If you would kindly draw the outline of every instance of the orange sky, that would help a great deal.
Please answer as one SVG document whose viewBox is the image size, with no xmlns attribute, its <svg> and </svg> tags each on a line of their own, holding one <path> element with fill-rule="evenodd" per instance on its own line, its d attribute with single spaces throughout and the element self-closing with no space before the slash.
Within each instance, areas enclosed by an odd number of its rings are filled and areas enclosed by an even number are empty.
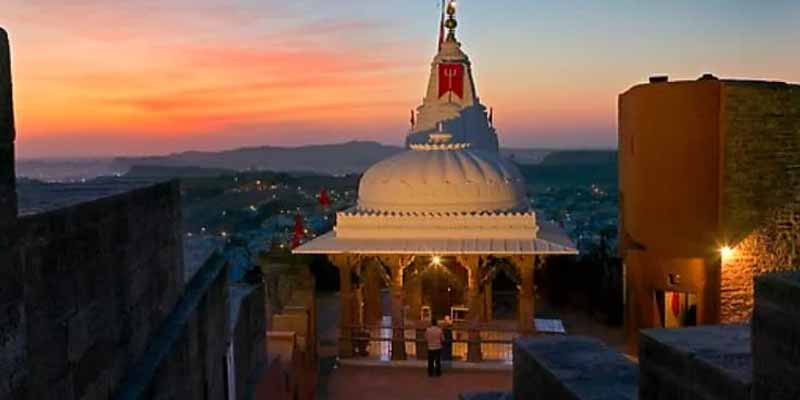
<svg viewBox="0 0 800 400">
<path fill-rule="evenodd" d="M 417 0 L 403 6 L 355 0 L 279 2 L 275 0 L 69 0 L 5 0 L 0 23 L 11 35 L 20 157 L 153 154 L 196 149 L 219 149 L 250 145 L 296 145 L 364 139 L 400 144 L 407 128 L 408 111 L 420 103 L 435 48 L 437 1 Z M 655 72 L 692 79 L 709 70 L 719 75 L 800 81 L 800 58 L 789 48 L 800 39 L 792 18 L 800 16 L 800 5 L 777 1 L 775 11 L 754 14 L 745 2 L 727 2 L 726 12 L 711 14 L 704 8 L 680 1 L 667 10 L 637 5 L 602 7 L 605 2 L 532 2 L 509 0 L 505 8 L 463 0 L 459 36 L 473 60 L 479 92 L 485 104 L 494 107 L 503 144 L 524 147 L 613 147 L 615 142 L 616 95 Z M 655 13 L 657 22 L 645 19 Z"/>
</svg>

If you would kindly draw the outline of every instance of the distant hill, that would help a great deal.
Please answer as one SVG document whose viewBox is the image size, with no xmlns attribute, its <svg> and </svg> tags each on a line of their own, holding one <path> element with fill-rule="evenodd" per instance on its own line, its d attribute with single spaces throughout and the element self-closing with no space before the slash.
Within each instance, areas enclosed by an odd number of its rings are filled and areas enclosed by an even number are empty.
<svg viewBox="0 0 800 400">
<path fill-rule="evenodd" d="M 403 148 L 385 145 L 375 142 L 355 141 L 339 144 L 294 147 L 274 147 L 270 146 L 246 148 L 216 152 L 198 152 L 194 151 L 155 157 L 123 157 L 114 159 L 114 166 L 121 169 L 127 169 L 133 166 L 157 166 L 218 168 L 242 171 L 247 170 L 267 170 L 287 172 L 304 171 L 339 175 L 357 172 L 361 172 L 371 165 L 377 162 L 400 152 Z"/>
<path fill-rule="evenodd" d="M 185 167 L 242 171 L 247 170 L 266 170 L 299 173 L 297 172 L 342 175 L 362 172 L 372 165 L 405 150 L 401 147 L 385 145 L 376 142 L 362 141 L 354 141 L 345 143 L 326 145 L 313 145 L 298 147 L 274 147 L 270 146 L 246 148 L 215 152 L 202 152 L 192 151 L 163 156 L 143 157 L 122 157 L 114 159 L 113 168 L 120 170 L 127 170 L 134 167 L 141 169 L 147 167 Z M 503 154 L 521 164 L 538 164 L 551 152 L 547 150 L 525 149 L 503 149 Z M 139 175 L 141 171 L 133 171 Z"/>
<path fill-rule="evenodd" d="M 578 185 L 586 186 L 591 184 L 618 185 L 618 167 L 616 151 L 557 151 L 550 154 L 539 165 L 520 165 L 520 169 L 527 182 L 539 188 L 544 188 L 549 186 Z"/>
<path fill-rule="evenodd" d="M 207 177 L 216 177 L 224 175 L 232 175 L 237 172 L 229 169 L 213 168 L 191 167 L 157 166 L 146 165 L 133 165 L 130 169 L 124 176 L 127 178 L 168 178 Z"/>
<path fill-rule="evenodd" d="M 545 157 L 542 162 L 543 165 L 596 165 L 603 164 L 605 165 L 617 163 L 617 151 L 611 150 L 570 150 L 566 151 L 556 151 L 552 152 Z"/>
</svg>

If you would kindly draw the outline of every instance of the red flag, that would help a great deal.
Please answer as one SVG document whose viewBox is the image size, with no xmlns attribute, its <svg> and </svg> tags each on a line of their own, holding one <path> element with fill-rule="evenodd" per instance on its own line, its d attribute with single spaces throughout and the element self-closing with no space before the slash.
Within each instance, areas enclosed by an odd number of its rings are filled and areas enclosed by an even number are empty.
<svg viewBox="0 0 800 400">
<path fill-rule="evenodd" d="M 303 222 L 303 217 L 298 213 L 295 217 L 295 223 L 292 241 L 292 249 L 299 247 L 301 244 L 301 242 L 305 235 L 305 230 Z"/>
<path fill-rule="evenodd" d="M 329 196 L 327 190 L 323 188 L 320 192 L 319 197 L 319 202 L 320 206 L 326 208 L 330 207 L 331 203 L 330 197 Z"/>
<path fill-rule="evenodd" d="M 460 64 L 439 64 L 439 96 L 440 98 L 446 94 L 452 92 L 460 98 L 463 98 L 464 92 L 464 65 Z"/>
</svg>

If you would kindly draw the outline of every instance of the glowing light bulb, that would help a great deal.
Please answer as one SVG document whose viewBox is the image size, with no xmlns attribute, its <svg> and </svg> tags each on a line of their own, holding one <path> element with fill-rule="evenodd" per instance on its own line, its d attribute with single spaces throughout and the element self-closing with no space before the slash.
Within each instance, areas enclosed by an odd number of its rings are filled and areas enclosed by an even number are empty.
<svg viewBox="0 0 800 400">
<path fill-rule="evenodd" d="M 723 260 L 727 260 L 731 258 L 735 255 L 735 250 L 729 246 L 724 246 L 720 249 L 720 253 L 721 255 Z"/>
<path fill-rule="evenodd" d="M 431 260 L 431 264 L 437 266 L 438 266 L 442 265 L 442 261 L 441 257 L 437 256 L 433 256 Z"/>
</svg>

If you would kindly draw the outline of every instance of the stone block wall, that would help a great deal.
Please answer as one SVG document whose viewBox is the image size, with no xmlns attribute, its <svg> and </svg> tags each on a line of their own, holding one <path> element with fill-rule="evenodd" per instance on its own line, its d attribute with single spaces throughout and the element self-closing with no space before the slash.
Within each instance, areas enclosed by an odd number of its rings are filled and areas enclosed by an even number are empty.
<svg viewBox="0 0 800 400">
<path fill-rule="evenodd" d="M 15 136 L 15 129 L 12 90 L 10 50 L 9 41 L 6 31 L 0 28 L 0 227 L 6 225 L 15 219 L 17 214 L 17 201 L 15 187 L 14 144 Z"/>
<path fill-rule="evenodd" d="M 115 392 L 115 398 L 123 400 L 146 399 L 226 399 L 226 358 L 228 331 L 228 287 L 227 262 L 216 253 L 204 265 L 188 284 L 180 301 L 155 334 L 150 347 L 127 373 L 123 383 Z"/>
<path fill-rule="evenodd" d="M 735 245 L 733 257 L 721 261 L 720 320 L 724 323 L 739 323 L 749 321 L 753 308 L 753 278 L 767 273 L 799 268 L 800 261 L 800 86 L 768 82 L 724 81 L 721 99 L 722 105 L 722 129 L 723 153 L 722 234 L 729 245 Z"/>
<path fill-rule="evenodd" d="M 264 285 L 260 285 L 248 293 L 242 300 L 237 321 L 234 327 L 232 340 L 234 344 L 236 378 L 237 398 L 245 400 L 254 389 L 258 376 L 253 376 L 252 373 L 258 373 L 266 365 L 266 338 L 267 324 L 264 316 L 266 312 L 264 298 Z"/>
<path fill-rule="evenodd" d="M 12 225 L 0 230 L 0 306 L 4 311 L 0 320 L 0 398 L 7 396 L 20 399 L 83 399 L 106 398 L 122 379 L 126 371 L 144 352 L 153 334 L 175 305 L 181 293 L 182 277 L 181 215 L 178 183 L 172 182 L 47 213 L 21 218 Z"/>
<path fill-rule="evenodd" d="M 793 203 L 771 213 L 767 224 L 752 233 L 734 247 L 733 255 L 721 261 L 721 288 L 720 293 L 721 323 L 745 323 L 750 321 L 754 305 L 754 278 L 770 273 L 797 269 L 800 265 L 800 205 Z"/>
<path fill-rule="evenodd" d="M 800 272 L 773 274 L 758 278 L 755 285 L 756 302 L 752 325 L 753 376 L 753 399 L 764 400 L 787 400 L 800 398 L 800 335 Z"/>
<path fill-rule="evenodd" d="M 572 400 L 592 399 L 597 400 L 612 400 L 637 399 L 639 372 L 635 364 L 596 339 L 574 336 L 554 336 L 552 337 L 520 338 L 514 341 L 513 350 L 514 365 L 513 380 L 513 398 L 521 400 L 555 399 Z"/>
<path fill-rule="evenodd" d="M 681 329 L 658 329 L 642 331 L 640 341 L 640 350 L 639 357 L 640 367 L 639 398 L 644 399 L 663 399 L 750 400 L 752 377 L 752 357 L 750 347 L 750 327 L 745 325 L 729 325 L 727 326 L 709 326 Z"/>
</svg>

